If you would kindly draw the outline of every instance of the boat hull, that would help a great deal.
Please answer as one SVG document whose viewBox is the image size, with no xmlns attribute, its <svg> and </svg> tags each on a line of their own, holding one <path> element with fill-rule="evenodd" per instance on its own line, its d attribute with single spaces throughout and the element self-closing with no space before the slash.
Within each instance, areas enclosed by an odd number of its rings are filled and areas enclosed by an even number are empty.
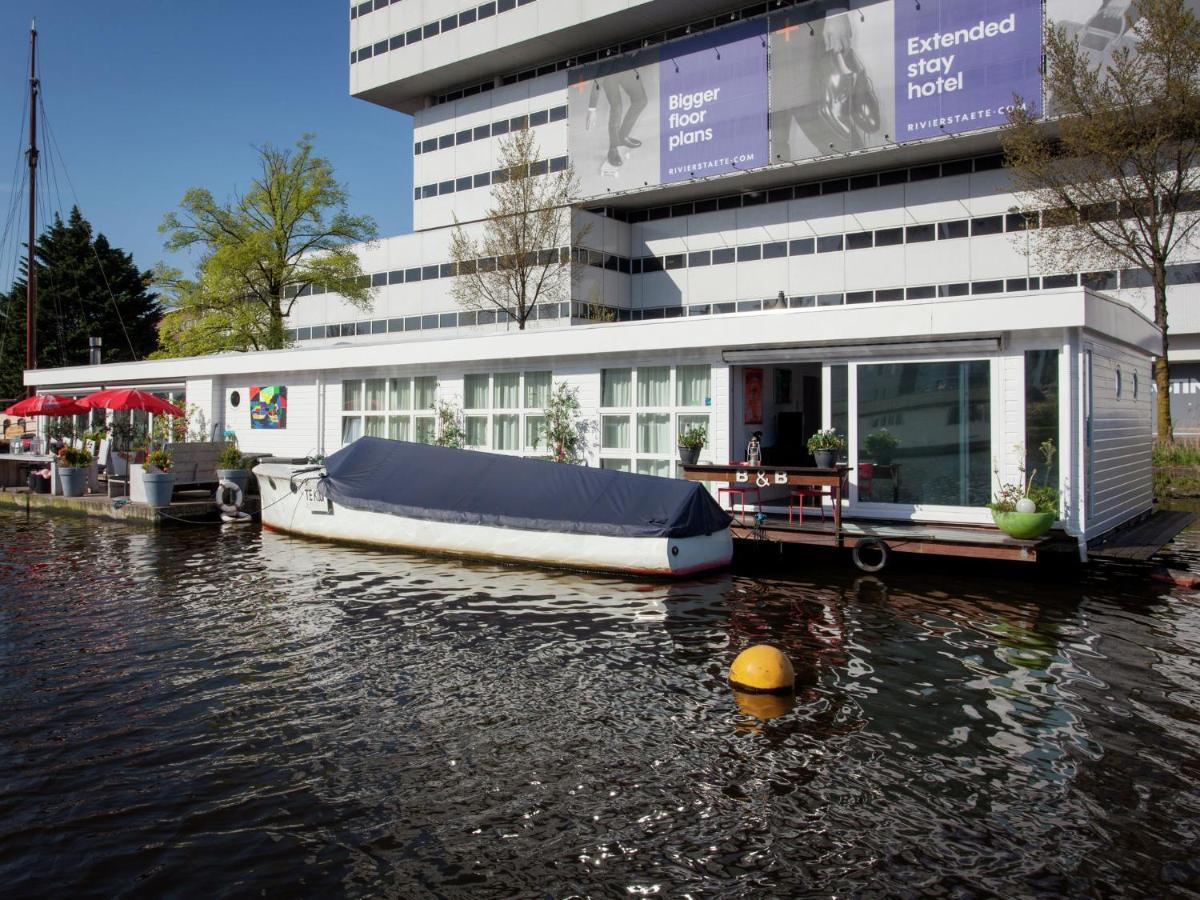
<svg viewBox="0 0 1200 900">
<path fill-rule="evenodd" d="M 311 467 L 267 463 L 253 469 L 259 485 L 264 528 L 326 540 L 362 544 L 427 553 L 487 559 L 551 567 L 671 577 L 682 577 L 728 566 L 734 553 L 730 529 L 688 538 L 622 537 L 531 530 L 460 523 L 450 523 L 347 508 L 320 497 L 315 489 L 322 472 Z"/>
</svg>

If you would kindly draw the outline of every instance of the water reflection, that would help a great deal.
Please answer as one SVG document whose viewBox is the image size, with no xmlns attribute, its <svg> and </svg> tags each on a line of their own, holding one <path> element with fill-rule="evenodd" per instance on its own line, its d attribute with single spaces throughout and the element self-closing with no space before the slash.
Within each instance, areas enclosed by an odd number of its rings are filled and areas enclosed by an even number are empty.
<svg viewBox="0 0 1200 900">
<path fill-rule="evenodd" d="M 864 894 L 1166 894 L 1198 874 L 1193 838 L 1200 745 L 1199 607 L 1187 592 L 1146 584 L 1128 567 L 1095 567 L 1076 583 L 982 580 L 968 573 L 903 571 L 864 579 L 844 567 L 806 564 L 786 576 L 741 574 L 682 584 L 643 583 L 415 557 L 321 544 L 247 529 L 182 528 L 158 533 L 96 523 L 19 517 L 0 513 L 0 692 L 8 714 L 0 723 L 0 877 L 15 894 L 163 892 L 194 884 L 240 892 L 537 895 L 638 893 L 744 895 Z M 736 652 L 759 641 L 785 648 L 798 673 L 795 697 L 738 696 L 725 679 Z M 1174 546 L 1172 564 L 1200 569 L 1194 536 Z"/>
</svg>

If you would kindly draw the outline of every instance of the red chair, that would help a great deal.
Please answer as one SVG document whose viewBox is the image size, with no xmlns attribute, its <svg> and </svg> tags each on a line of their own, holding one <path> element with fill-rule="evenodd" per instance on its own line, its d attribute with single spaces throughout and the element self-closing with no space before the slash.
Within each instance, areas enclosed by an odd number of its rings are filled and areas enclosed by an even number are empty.
<svg viewBox="0 0 1200 900">
<path fill-rule="evenodd" d="M 718 487 L 718 502 L 723 506 L 722 498 L 725 494 L 729 494 L 729 508 L 732 513 L 734 507 L 735 497 L 741 505 L 741 521 L 745 523 L 747 495 L 754 494 L 754 504 L 761 508 L 761 500 L 760 489 L 754 484 L 742 484 L 736 486 Z"/>
<path fill-rule="evenodd" d="M 857 468 L 858 474 L 858 479 L 859 499 L 871 499 L 873 494 L 874 464 L 870 463 L 860 463 Z"/>
<path fill-rule="evenodd" d="M 803 512 L 805 505 L 805 500 L 809 498 L 816 498 L 816 506 L 823 522 L 825 518 L 823 499 L 827 495 L 825 489 L 819 486 L 801 486 L 791 490 L 789 498 L 789 524 L 793 519 L 793 512 L 797 507 L 799 511 L 799 524 L 803 524 Z"/>
</svg>

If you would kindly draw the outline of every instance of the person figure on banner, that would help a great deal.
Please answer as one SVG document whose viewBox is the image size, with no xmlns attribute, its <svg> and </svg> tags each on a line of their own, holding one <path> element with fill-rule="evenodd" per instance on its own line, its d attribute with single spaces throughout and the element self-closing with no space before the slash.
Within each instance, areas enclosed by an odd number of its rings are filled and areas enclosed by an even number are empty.
<svg viewBox="0 0 1200 900">
<path fill-rule="evenodd" d="M 635 58 L 621 57 L 601 64 L 593 81 L 585 123 L 585 130 L 590 131 L 596 123 L 599 100 L 602 91 L 608 104 L 608 148 L 602 168 L 602 174 L 607 167 L 614 176 L 631 151 L 642 146 L 642 142 L 631 134 L 648 103 L 647 93 L 641 79 Z"/>
</svg>

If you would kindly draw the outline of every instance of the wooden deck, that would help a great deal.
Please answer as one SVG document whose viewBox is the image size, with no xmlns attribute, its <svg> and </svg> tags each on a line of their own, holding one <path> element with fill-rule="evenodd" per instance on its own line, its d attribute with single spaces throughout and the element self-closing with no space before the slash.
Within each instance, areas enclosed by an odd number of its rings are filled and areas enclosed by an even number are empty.
<svg viewBox="0 0 1200 900">
<path fill-rule="evenodd" d="M 127 497 L 110 498 L 102 494 L 91 494 L 74 498 L 55 495 L 33 493 L 24 488 L 5 488 L 0 491 L 0 504 L 26 512 L 41 512 L 56 515 L 88 516 L 153 526 L 161 526 L 181 523 L 220 522 L 220 513 L 210 491 L 178 491 L 167 509 L 156 509 L 141 503 L 131 503 Z M 249 514 L 258 513 L 259 497 L 247 498 L 242 509 Z"/>
<path fill-rule="evenodd" d="M 1198 513 L 1185 511 L 1156 510 L 1149 516 L 1139 521 L 1119 528 L 1089 543 L 1088 553 L 1091 557 L 1144 561 L 1156 554 L 1197 518 Z"/>
<path fill-rule="evenodd" d="M 748 520 L 744 523 L 735 517 L 733 536 L 740 542 L 768 541 L 813 546 L 855 548 L 858 544 L 869 541 L 883 541 L 890 552 L 1026 562 L 1036 562 L 1041 553 L 1068 553 L 1077 558 L 1077 542 L 1057 531 L 1035 541 L 1024 541 L 1010 538 L 994 527 L 980 526 L 927 524 L 865 519 L 843 520 L 840 537 L 833 521 L 807 516 L 803 524 L 788 521 L 785 516 L 768 515 L 760 527 Z"/>
</svg>

